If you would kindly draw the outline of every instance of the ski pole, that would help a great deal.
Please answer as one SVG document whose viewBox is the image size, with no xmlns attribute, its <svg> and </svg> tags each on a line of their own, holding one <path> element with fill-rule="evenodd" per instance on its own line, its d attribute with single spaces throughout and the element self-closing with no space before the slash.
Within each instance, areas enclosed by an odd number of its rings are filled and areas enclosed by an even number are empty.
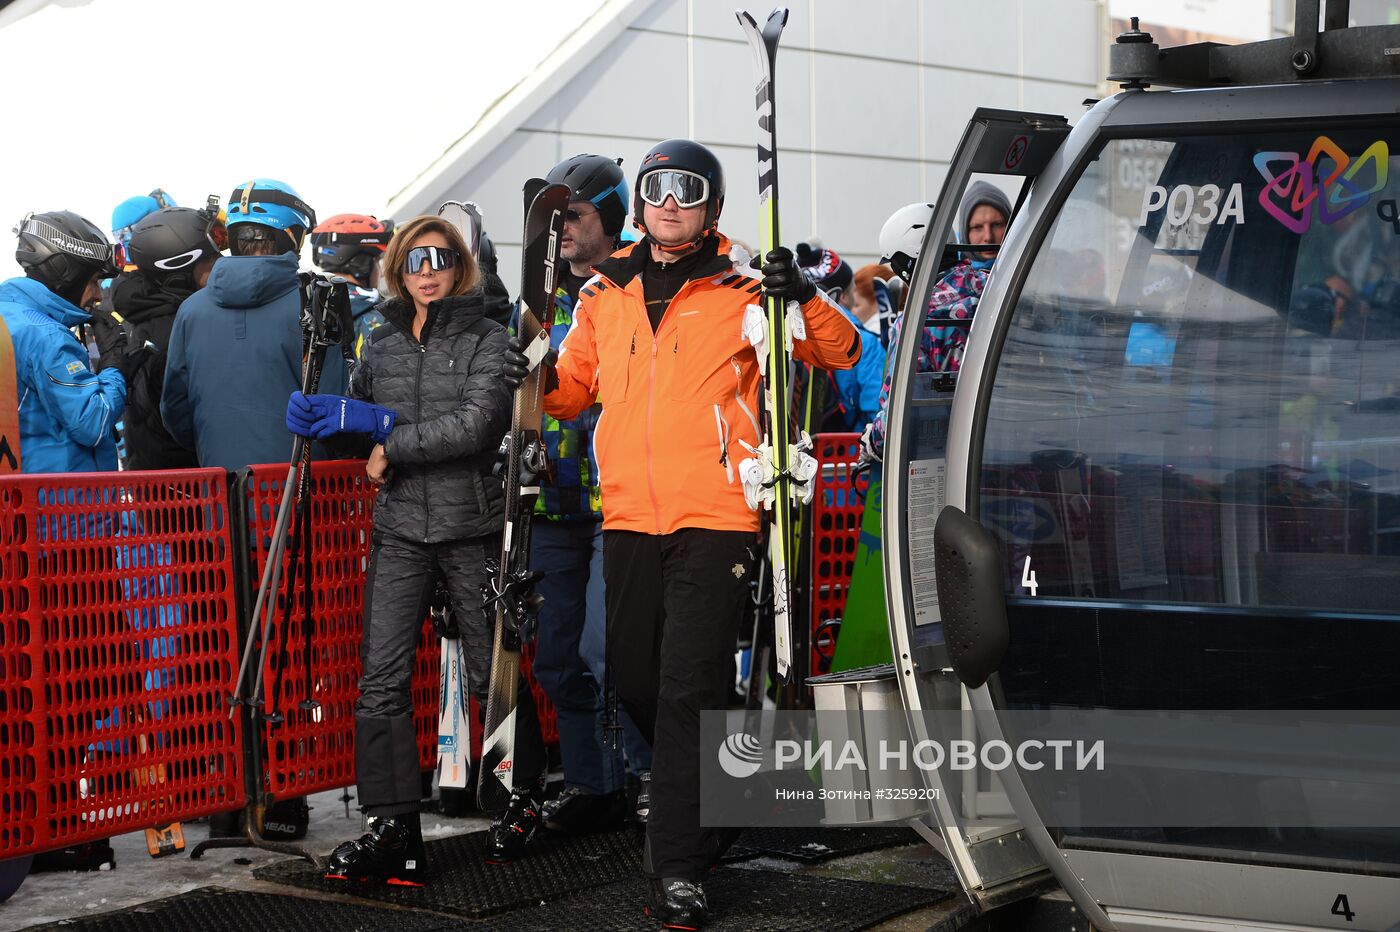
<svg viewBox="0 0 1400 932">
<path fill-rule="evenodd" d="M 259 641 L 250 636 L 244 649 L 230 702 L 230 719 L 241 700 L 243 685 L 255 644 L 260 642 L 259 669 L 249 702 L 255 702 L 261 688 L 263 663 L 275 615 L 275 608 L 267 605 L 268 593 L 277 591 L 281 575 L 281 565 L 293 500 L 292 489 L 298 482 L 303 460 L 310 462 L 310 439 L 297 435 L 294 440 L 287 474 L 282 485 L 278 510 L 251 617 L 250 635 L 255 624 L 261 633 Z M 301 386 L 303 394 L 314 393 L 320 377 L 316 348 L 315 320 L 318 316 L 315 306 L 326 292 L 313 286 L 321 283 L 303 272 L 300 283 L 303 309 L 303 330 L 307 336 Z M 264 607 L 268 610 L 264 621 Z"/>
<path fill-rule="evenodd" d="M 311 443 L 305 438 L 297 438 L 303 441 L 300 447 L 301 454 L 289 474 L 288 486 L 284 487 L 284 506 L 294 478 L 296 489 L 295 499 L 299 527 L 304 521 L 309 525 L 309 501 L 311 482 Z M 326 346 L 323 341 L 324 333 L 313 328 L 303 380 L 305 394 L 315 394 L 319 386 Z M 255 683 L 249 702 L 255 704 L 259 701 L 266 664 L 265 660 L 271 637 L 276 608 L 275 601 L 267 604 L 267 614 Z M 317 280 L 311 285 L 312 321 L 322 318 L 331 284 Z M 291 583 L 287 596 L 287 618 L 283 631 L 289 626 L 290 601 L 294 595 L 297 558 L 303 536 L 297 532 L 292 553 Z M 272 563 L 273 573 L 270 592 L 278 593 L 286 540 L 284 520 L 282 540 L 283 544 Z M 304 586 L 304 597 L 310 598 L 309 577 Z M 281 671 L 279 666 L 278 681 L 280 685 Z M 305 529 L 309 537 L 309 526 Z"/>
</svg>

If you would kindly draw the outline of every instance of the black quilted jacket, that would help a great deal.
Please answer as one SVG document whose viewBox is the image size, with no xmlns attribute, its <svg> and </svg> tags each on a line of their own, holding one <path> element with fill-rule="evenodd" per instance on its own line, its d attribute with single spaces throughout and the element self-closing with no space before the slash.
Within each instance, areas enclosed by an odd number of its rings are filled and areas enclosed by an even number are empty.
<svg viewBox="0 0 1400 932">
<path fill-rule="evenodd" d="M 500 374 L 509 333 L 503 327 L 485 317 L 480 292 L 433 301 L 419 341 L 412 336 L 413 307 L 392 299 L 378 306 L 388 323 L 376 329 L 351 380 L 351 396 L 393 409 L 398 417 L 384 448 L 390 463 L 389 482 L 378 494 L 374 524 L 379 532 L 432 544 L 502 532 L 504 500 L 501 482 L 491 474 L 499 445 L 510 424 L 512 396 Z"/>
</svg>

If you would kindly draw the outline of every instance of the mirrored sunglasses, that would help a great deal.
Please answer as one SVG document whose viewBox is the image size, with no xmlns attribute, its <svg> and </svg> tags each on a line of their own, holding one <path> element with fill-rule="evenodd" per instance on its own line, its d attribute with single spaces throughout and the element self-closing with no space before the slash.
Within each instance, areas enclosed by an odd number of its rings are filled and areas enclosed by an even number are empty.
<svg viewBox="0 0 1400 932">
<path fill-rule="evenodd" d="M 435 271 L 442 271 L 456 266 L 460 258 L 457 251 L 446 247 L 428 246 L 410 248 L 407 253 L 405 268 L 406 274 L 418 274 L 424 262 L 428 263 L 430 268 Z"/>
</svg>

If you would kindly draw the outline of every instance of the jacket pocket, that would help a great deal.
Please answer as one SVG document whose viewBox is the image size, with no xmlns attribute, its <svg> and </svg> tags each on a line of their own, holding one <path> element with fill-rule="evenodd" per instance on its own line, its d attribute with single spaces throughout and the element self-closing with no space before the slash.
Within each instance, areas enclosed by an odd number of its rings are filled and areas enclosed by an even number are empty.
<svg viewBox="0 0 1400 932">
<path fill-rule="evenodd" d="M 489 501 L 482 475 L 476 469 L 471 470 L 472 486 L 476 498 L 477 508 L 477 514 L 484 516 L 489 516 L 490 512 Z"/>
<path fill-rule="evenodd" d="M 664 368 L 663 383 L 659 386 L 671 400 L 681 402 L 713 402 L 717 395 L 712 386 L 706 384 L 713 371 L 713 363 L 707 361 L 706 356 L 712 351 L 714 335 L 705 333 L 705 319 L 697 310 L 681 310 L 677 315 L 674 329 L 661 339 L 657 354 L 665 357 L 659 369 Z"/>
<path fill-rule="evenodd" d="M 644 358 L 640 355 L 649 352 L 649 347 L 643 344 L 635 328 L 629 336 L 625 335 L 628 341 L 628 347 L 619 349 L 616 357 L 604 357 L 599 359 L 598 390 L 598 401 L 605 406 L 611 403 L 626 401 L 629 393 L 631 370 Z"/>
<path fill-rule="evenodd" d="M 730 432 L 728 423 L 725 419 L 720 404 L 715 404 L 713 408 L 716 425 L 717 436 L 719 447 L 719 464 L 724 468 L 728 483 L 732 485 L 734 481 L 734 469 L 729 457 Z"/>
</svg>

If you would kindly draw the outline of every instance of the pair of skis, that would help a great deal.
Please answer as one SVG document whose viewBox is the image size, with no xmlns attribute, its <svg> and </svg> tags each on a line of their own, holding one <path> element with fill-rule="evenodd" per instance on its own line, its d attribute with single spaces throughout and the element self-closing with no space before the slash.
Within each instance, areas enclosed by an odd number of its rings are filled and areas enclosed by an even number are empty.
<svg viewBox="0 0 1400 932">
<path fill-rule="evenodd" d="M 511 427 L 504 446 L 505 518 L 500 557 L 484 590 L 482 608 L 494 624 L 493 647 L 478 787 L 478 807 L 485 811 L 504 809 L 514 787 L 513 772 L 522 633 L 540 607 L 540 597 L 532 591 L 540 573 L 529 570 L 530 524 L 540 480 L 547 466 L 541 433 L 545 372 L 540 364 L 550 348 L 547 324 L 552 318 L 564 216 L 570 197 L 570 188 L 533 178 L 524 188 L 525 214 L 518 336 L 530 361 L 530 371 L 514 394 Z M 470 767 L 467 685 L 459 640 L 444 637 L 439 730 L 439 785 L 464 787 Z"/>
<path fill-rule="evenodd" d="M 471 714 L 468 674 L 465 656 L 461 648 L 458 618 L 445 587 L 440 586 L 432 607 L 433 628 L 440 641 L 438 751 L 438 776 L 440 788 L 466 790 L 471 770 Z M 450 200 L 439 206 L 438 215 L 458 229 L 474 257 L 478 254 L 483 218 L 476 203 Z"/>
<path fill-rule="evenodd" d="M 767 359 L 763 361 L 766 434 L 760 447 L 761 488 L 773 492 L 762 499 L 770 517 L 767 560 L 771 575 L 775 660 L 780 682 L 789 683 L 793 656 L 792 629 L 793 588 L 791 574 L 797 566 L 797 513 L 793 503 L 811 478 L 794 474 L 802 459 L 794 447 L 789 415 L 790 339 L 785 308 L 779 299 L 765 297 Z M 756 80 L 755 102 L 758 133 L 757 137 L 760 256 L 781 245 L 779 226 L 775 95 L 775 62 L 778 43 L 788 17 L 788 8 L 775 9 L 761 28 L 748 11 L 735 12 L 751 48 Z M 764 676 L 762 670 L 753 670 L 754 677 Z"/>
</svg>

